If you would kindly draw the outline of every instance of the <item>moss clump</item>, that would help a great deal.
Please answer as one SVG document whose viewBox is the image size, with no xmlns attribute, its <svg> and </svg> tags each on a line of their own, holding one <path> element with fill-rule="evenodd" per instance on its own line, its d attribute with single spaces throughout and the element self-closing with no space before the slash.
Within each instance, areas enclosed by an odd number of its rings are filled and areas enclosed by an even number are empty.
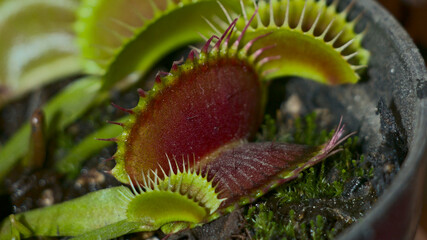
<svg viewBox="0 0 427 240">
<path fill-rule="evenodd" d="M 276 189 L 261 199 L 254 205 L 247 207 L 246 216 L 247 228 L 256 239 L 332 239 L 346 227 L 364 215 L 372 203 L 377 199 L 370 182 L 373 176 L 373 168 L 366 163 L 363 155 L 359 154 L 360 149 L 358 137 L 351 137 L 344 143 L 340 152 L 330 157 L 321 163 L 305 171 L 295 180 Z M 272 117 L 267 116 L 259 138 L 263 140 L 275 140 L 310 145 L 318 145 L 324 143 L 333 135 L 334 131 L 319 130 L 316 123 L 319 119 L 314 112 L 303 118 L 295 119 L 293 132 L 280 131 Z"/>
<path fill-rule="evenodd" d="M 251 206 L 248 210 L 246 216 L 247 220 L 250 220 L 249 224 L 253 229 L 255 239 L 270 239 L 275 236 L 282 235 L 286 232 L 287 234 L 289 229 L 282 228 L 282 225 L 274 220 L 274 213 L 267 207 L 265 202 L 255 206 Z M 292 230 L 293 232 L 293 227 Z"/>
<path fill-rule="evenodd" d="M 308 224 L 304 222 L 302 223 L 297 220 L 294 209 L 289 211 L 289 219 L 287 223 L 274 220 L 274 213 L 266 205 L 266 203 L 262 203 L 257 206 L 253 206 L 249 208 L 246 217 L 252 219 L 251 226 L 252 224 L 255 239 L 312 239 L 316 240 L 327 239 L 332 239 L 336 236 L 337 232 L 334 228 L 328 229 L 326 224 L 327 220 L 325 216 L 317 215 L 314 219 L 310 220 Z"/>
</svg>

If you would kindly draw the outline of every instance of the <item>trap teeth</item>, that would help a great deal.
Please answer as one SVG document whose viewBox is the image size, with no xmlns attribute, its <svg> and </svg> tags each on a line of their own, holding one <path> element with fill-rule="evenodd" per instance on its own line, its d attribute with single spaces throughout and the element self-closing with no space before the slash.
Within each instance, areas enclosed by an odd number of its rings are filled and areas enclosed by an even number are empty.
<svg viewBox="0 0 427 240">
<path fill-rule="evenodd" d="M 117 109 L 123 112 L 129 113 L 130 114 L 134 114 L 134 111 L 131 109 L 127 109 L 120 106 L 114 103 L 111 103 L 112 106 Z"/>
<path fill-rule="evenodd" d="M 139 88 L 138 87 L 137 91 L 139 95 L 141 98 L 145 98 L 147 94 L 143 89 Z"/>
<path fill-rule="evenodd" d="M 331 85 L 335 84 L 356 83 L 359 79 L 358 73 L 353 69 L 352 65 L 367 65 L 369 58 L 369 52 L 361 46 L 361 39 L 364 34 L 355 32 L 355 24 L 360 18 L 362 14 L 352 20 L 347 20 L 347 16 L 354 3 L 349 4 L 344 11 L 338 11 L 336 3 L 327 5 L 326 0 L 278 0 L 272 1 L 260 0 L 252 6 L 241 4 L 245 23 L 236 25 L 237 29 L 244 33 L 249 27 L 250 37 L 245 37 L 243 41 L 245 53 L 240 52 L 243 59 L 246 55 L 252 60 L 259 56 L 264 59 L 259 66 L 259 71 L 264 72 L 263 78 L 270 79 L 286 76 L 298 76 Z M 259 49 L 268 46 L 274 42 L 277 46 L 272 50 L 267 49 L 260 53 Z M 255 13 L 253 24 L 248 25 L 248 13 Z M 274 61 L 269 62 L 266 60 L 274 56 L 282 56 Z M 237 40 L 241 37 L 238 32 L 232 37 Z M 267 32 L 272 32 L 267 36 L 257 39 Z M 226 13 L 232 17 L 238 13 Z M 258 49 L 249 49 L 254 44 Z M 359 54 L 350 55 L 356 52 Z"/>
</svg>

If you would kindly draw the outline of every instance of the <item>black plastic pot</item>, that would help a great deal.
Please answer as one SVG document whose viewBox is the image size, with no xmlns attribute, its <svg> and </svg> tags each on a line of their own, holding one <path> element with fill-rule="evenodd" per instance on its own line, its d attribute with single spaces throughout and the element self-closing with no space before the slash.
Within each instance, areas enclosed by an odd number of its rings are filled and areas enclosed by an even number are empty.
<svg viewBox="0 0 427 240">
<path fill-rule="evenodd" d="M 374 1 L 370 0 L 358 0 L 354 10 L 355 14 L 364 10 L 363 24 L 368 24 L 369 28 L 367 35 L 364 40 L 364 46 L 370 50 L 372 55 L 366 77 L 367 81 L 361 83 L 354 86 L 342 88 L 343 94 L 336 94 L 337 99 L 341 98 L 349 113 L 357 120 L 361 122 L 360 135 L 365 138 L 364 152 L 380 151 L 382 146 L 386 140 L 381 128 L 380 116 L 375 112 L 380 98 L 391 109 L 408 151 L 401 167 L 391 184 L 386 187 L 384 192 L 370 212 L 358 223 L 354 225 L 340 235 L 338 239 L 413 239 L 417 226 L 422 204 L 423 186 L 427 162 L 427 75 L 424 62 L 418 50 L 407 34 L 392 16 Z M 347 5 L 349 1 L 344 1 Z"/>
</svg>

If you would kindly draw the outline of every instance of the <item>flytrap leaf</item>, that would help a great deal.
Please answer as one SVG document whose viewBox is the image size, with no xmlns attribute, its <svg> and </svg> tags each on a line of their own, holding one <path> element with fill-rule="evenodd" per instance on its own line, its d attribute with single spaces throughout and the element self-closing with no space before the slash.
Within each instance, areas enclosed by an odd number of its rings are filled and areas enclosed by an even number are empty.
<svg viewBox="0 0 427 240">
<path fill-rule="evenodd" d="M 118 236 L 129 232 L 161 230 L 169 234 L 209 222 L 241 205 L 250 203 L 277 185 L 295 178 L 301 171 L 333 154 L 337 145 L 345 139 L 342 127 L 338 127 L 336 133 L 328 143 L 317 147 L 311 147 L 278 143 L 246 143 L 256 133 L 263 115 L 266 82 L 262 81 L 260 70 L 264 64 L 275 59 L 258 57 L 263 50 L 253 48 L 254 42 L 241 44 L 245 31 L 235 40 L 230 40 L 237 18 L 220 37 L 212 36 L 199 51 L 191 51 L 184 63 L 174 63 L 169 73 L 161 72 L 156 76 L 154 88 L 147 93 L 139 89 L 140 101 L 134 109 L 118 108 L 131 114 L 129 120 L 123 124 L 124 132 L 116 139 L 104 139 L 118 142 L 118 150 L 115 156 L 117 164 L 112 172 L 120 181 L 130 183 L 133 193 L 123 187 L 102 190 L 61 204 L 16 215 L 21 231 L 28 229 L 34 234 L 43 236 L 78 235 L 80 239 L 90 239 L 96 236 Z M 2 233 L 7 234 L 18 231 L 7 219 L 2 223 Z M 76 217 L 81 218 L 85 211 L 85 220 L 75 226 L 70 226 Z M 210 48 L 210 42 L 215 38 L 220 39 Z M 44 216 L 52 216 L 40 220 Z"/>
<path fill-rule="evenodd" d="M 245 31 L 234 41 L 229 41 L 237 20 L 236 18 L 220 37 L 212 36 L 200 50 L 200 56 L 195 50 L 190 52 L 185 62 L 173 64 L 170 72 L 160 72 L 156 77 L 154 87 L 147 93 L 139 89 L 140 101 L 134 109 L 121 109 L 130 114 L 130 119 L 122 124 L 124 131 L 119 137 L 105 140 L 118 142 L 118 149 L 114 157 L 117 164 L 111 173 L 120 181 L 130 184 L 138 200 L 138 204 L 130 204 L 137 214 L 128 216 L 131 221 L 142 221 L 147 230 L 155 230 L 161 228 L 164 233 L 172 233 L 211 221 L 241 205 L 251 203 L 274 187 L 297 177 L 301 171 L 321 161 L 334 152 L 335 147 L 348 137 L 343 135 L 343 128 L 340 124 L 329 143 L 315 147 L 270 142 L 260 143 L 246 143 L 254 135 L 260 125 L 263 113 L 266 82 L 262 81 L 260 70 L 263 64 L 273 59 L 259 58 L 260 49 L 253 48 L 254 41 L 241 46 Z M 210 47 L 212 39 L 218 39 L 214 46 Z"/>
<path fill-rule="evenodd" d="M 43 208 L 33 210 L 16 215 L 13 217 L 30 231 L 30 235 L 24 237 L 37 236 L 74 236 L 125 220 L 128 200 L 132 195 L 131 191 L 127 188 L 122 186 L 103 190 L 90 193 L 82 197 L 59 204 Z M 1 223 L 0 230 L 0 240 L 10 240 L 13 227 L 7 218 Z"/>
<path fill-rule="evenodd" d="M 243 40 L 244 43 L 249 42 L 267 33 L 272 33 L 253 44 L 255 48 L 260 48 L 270 46 L 276 47 L 263 52 L 262 57 L 276 57 L 280 59 L 265 64 L 262 69 L 266 73 L 265 78 L 269 79 L 286 76 L 298 76 L 314 80 L 322 83 L 331 84 L 356 83 L 360 79 L 358 70 L 365 68 L 368 63 L 370 53 L 360 45 L 365 32 L 356 32 L 356 25 L 363 14 L 353 19 L 347 20 L 354 1 L 341 11 L 337 10 L 339 1 L 333 1 L 329 6 L 326 0 L 273 0 L 268 2 L 263 0 L 252 6 L 241 4 L 243 17 L 238 22 L 237 29 L 241 31 L 248 21 L 248 17 L 254 12 L 256 7 L 260 9 L 256 17 L 256 21 L 252 22 Z M 215 17 L 211 23 L 221 29 L 225 29 L 228 24 Z M 234 17 L 241 13 L 225 13 Z"/>
<path fill-rule="evenodd" d="M 29 91 L 49 82 L 54 81 L 78 72 L 80 69 L 78 50 L 74 43 L 74 34 L 72 28 L 72 24 L 75 19 L 74 12 L 78 5 L 78 1 L 74 0 L 65 0 L 61 1 L 51 0 L 29 0 L 25 1 L 3 0 L 0 5 L 0 108 L 9 101 Z"/>
<path fill-rule="evenodd" d="M 218 14 L 222 11 L 216 1 L 212 0 L 145 0 L 141 1 L 129 0 L 119 0 L 114 2 L 98 0 L 84 0 L 79 10 L 79 18 L 75 26 L 78 36 L 78 42 L 82 51 L 85 70 L 89 73 L 104 74 L 105 88 L 109 87 L 131 74 L 134 80 L 143 75 L 163 56 L 180 46 L 201 40 L 200 34 L 207 35 L 210 28 L 203 20 L 202 16 L 208 18 Z M 224 1 L 226 6 L 237 11 L 239 7 L 239 1 L 234 0 L 230 1 Z"/>
<path fill-rule="evenodd" d="M 140 101 L 134 109 L 123 110 L 131 114 L 130 118 L 124 125 L 124 132 L 116 139 L 110 139 L 118 142 L 118 150 L 114 157 L 117 163 L 113 171 L 114 176 L 120 181 L 128 183 L 127 175 L 138 181 L 142 180 L 141 173 L 147 174 L 152 170 L 158 170 L 161 176 L 160 169 L 167 169 L 169 161 L 166 155 L 185 156 L 189 154 L 194 154 L 198 160 L 224 145 L 254 136 L 262 120 L 265 94 L 265 90 L 257 70 L 258 62 L 263 60 L 256 58 L 252 61 L 240 58 L 239 55 L 246 55 L 250 46 L 239 46 L 240 39 L 230 43 L 228 37 L 232 32 L 236 19 L 224 33 L 213 48 L 209 49 L 212 38 L 202 47 L 199 57 L 196 50 L 191 51 L 185 63 L 181 65 L 174 63 L 169 73 L 159 73 L 156 78 L 154 87 L 147 93 L 140 91 Z M 181 163 L 178 167 L 183 167 Z"/>
<path fill-rule="evenodd" d="M 341 12 L 337 11 L 338 0 L 329 5 L 324 1 L 303 1 L 299 0 L 281 1 L 271 1 L 271 4 L 261 1 L 257 5 L 260 11 L 246 33 L 242 40 L 245 43 L 254 42 L 255 48 L 261 50 L 252 56 L 263 57 L 264 61 L 276 58 L 275 61 L 267 61 L 260 71 L 264 74 L 263 78 L 270 79 L 282 76 L 300 76 L 331 84 L 355 82 L 359 79 L 357 69 L 367 64 L 369 57 L 369 52 L 361 47 L 361 43 L 364 33 L 356 33 L 355 29 L 358 18 L 348 21 L 348 14 L 351 8 L 351 4 Z M 238 13 L 225 11 L 205 20 L 212 29 L 217 35 L 222 34 L 218 29 L 227 28 L 228 24 L 218 16 L 224 16 L 227 20 Z M 237 24 L 237 34 L 232 35 L 234 40 L 239 36 L 241 31 L 249 19 L 248 15 L 254 12 L 254 7 L 245 1 L 241 2 L 242 10 L 241 18 Z M 76 148 L 75 153 L 85 149 L 85 156 L 92 154 L 100 150 L 100 146 L 105 146 L 109 143 L 92 144 L 93 148 L 89 148 L 84 144 Z M 85 159 L 81 156 L 71 153 L 64 162 L 72 162 L 74 166 Z M 338 46 L 343 42 L 350 43 L 342 52 L 337 51 L 344 46 L 334 48 L 334 44 L 331 45 L 333 38 Z M 122 58 L 121 63 L 116 66 L 128 64 L 127 58 Z M 131 46 L 123 48 L 129 50 L 129 54 L 134 54 Z M 85 142 L 93 142 L 92 135 Z M 102 31 L 107 36 L 112 32 Z M 117 28 L 124 24 L 115 24 Z M 141 29 L 140 36 L 145 36 Z M 258 40 L 258 38 L 265 35 L 269 35 Z M 99 5 L 103 1 L 95 1 Z M 111 135 L 115 135 L 115 131 L 111 131 Z M 136 43 L 139 37 L 135 36 Z M 107 132 L 103 131 L 102 136 Z M 95 47 L 90 50 L 98 49 Z"/>
<path fill-rule="evenodd" d="M 214 178 L 213 182 L 220 193 L 219 197 L 224 200 L 218 211 L 219 215 L 231 212 L 238 206 L 245 205 L 254 201 L 272 189 L 284 183 L 292 180 L 298 177 L 299 173 L 308 168 L 315 165 L 336 152 L 335 148 L 354 133 L 344 136 L 344 128 L 340 123 L 331 139 L 327 143 L 317 146 L 311 146 L 294 144 L 271 142 L 245 143 L 237 144 L 231 148 L 222 150 L 216 153 L 214 158 L 206 158 L 198 163 L 197 168 L 202 168 L 201 172 L 207 175 L 207 179 Z"/>
<path fill-rule="evenodd" d="M 111 27 L 106 23 L 110 23 L 117 27 L 123 26 L 123 19 L 117 19 L 111 16 L 123 16 L 130 12 L 134 13 L 135 9 L 127 9 L 126 4 L 130 1 L 115 1 L 115 4 L 119 4 L 123 8 L 108 8 L 115 5 L 107 1 L 88 1 L 82 3 L 79 12 L 79 19 L 76 28 L 81 39 L 79 40 L 82 52 L 91 51 L 95 49 L 93 54 L 100 54 L 101 49 L 108 49 L 113 47 L 107 46 L 100 46 L 103 44 L 96 42 L 101 38 L 113 38 L 117 36 L 107 29 Z M 146 24 L 140 27 L 135 33 L 136 35 L 123 42 L 125 46 L 125 42 L 130 41 L 135 37 L 140 36 L 142 43 L 149 40 L 151 44 L 147 49 L 158 57 L 164 56 L 161 54 L 166 54 L 175 47 L 179 46 L 176 41 L 170 41 L 174 47 L 168 47 L 160 44 L 158 47 L 167 47 L 162 53 L 153 50 L 153 44 L 158 44 L 160 40 L 156 40 L 156 34 L 170 34 L 172 33 L 164 30 L 165 29 L 171 30 L 170 26 L 175 24 L 177 15 L 173 13 L 175 10 L 184 12 L 179 14 L 190 15 L 187 11 L 197 11 L 199 5 L 212 4 L 213 0 L 202 0 L 200 1 L 183 1 L 179 3 L 167 1 L 169 6 L 165 11 L 160 11 L 161 8 L 157 9 L 155 17 Z M 0 156 L 4 156 L 4 162 L 8 162 L 0 170 L 0 178 L 2 178 L 20 158 L 26 154 L 28 148 L 26 146 L 29 141 L 30 129 L 26 124 L 13 137 L 0 152 Z M 76 113 L 81 113 L 87 110 L 86 100 L 100 101 L 109 98 L 108 90 L 111 85 L 105 86 L 103 90 L 97 89 L 95 92 L 93 88 L 85 89 L 87 85 L 83 84 L 75 84 L 74 90 L 74 94 L 78 94 L 79 91 L 86 96 L 84 104 L 80 104 L 74 99 L 69 102 L 74 106 L 71 108 Z M 149 54 L 138 53 L 138 49 L 130 48 L 129 52 L 137 57 L 142 61 L 148 64 L 147 68 L 156 62 L 151 58 Z M 93 149 L 87 146 L 77 149 L 78 152 L 84 151 L 86 156 L 96 151 L 107 144 L 94 144 L 92 138 L 86 141 L 91 142 Z M 186 24 L 187 30 L 179 29 L 183 31 L 192 32 L 189 35 L 178 30 L 176 34 L 181 34 L 186 35 L 183 37 L 194 36 L 198 32 L 197 28 L 193 28 L 193 24 L 187 23 Z M 83 156 L 71 156 L 65 161 L 67 166 L 76 166 L 76 162 L 84 160 Z M 96 12 L 105 8 L 110 9 L 101 14 L 107 25 L 103 27 L 99 27 L 102 22 L 98 24 L 98 14 L 91 15 L 92 12 Z M 53 105 L 62 111 L 68 106 L 64 103 L 64 107 L 58 106 L 63 103 L 57 99 L 49 102 L 47 105 Z M 203 25 L 202 28 L 208 31 L 209 26 L 201 21 L 197 20 L 192 23 Z M 215 3 L 213 8 L 201 7 L 205 11 L 209 12 L 214 9 L 218 10 L 219 6 Z M 149 25 L 154 33 L 146 35 L 144 29 Z M 52 68 L 49 67 L 49 72 L 53 73 L 59 70 L 55 67 L 51 66 Z M 229 4 L 234 6 L 237 10 L 238 2 L 231 1 Z M 69 118 L 70 121 L 64 121 L 69 123 L 78 115 L 72 114 L 73 118 Z M 86 57 L 88 62 L 93 62 L 93 57 Z M 159 25 L 153 24 L 158 21 L 163 22 L 163 25 Z M 98 33 L 102 35 L 91 36 L 91 33 Z M 24 148 L 19 147 L 21 143 L 24 143 Z M 154 2 L 149 6 L 158 6 Z M 168 39 L 173 39 L 172 35 L 168 35 Z M 0 98 L 4 96 L 0 89 Z M 36 0 L 28 1 L 28 3 L 37 2 Z M 117 51 L 120 51 L 123 46 L 119 46 Z M 54 5 L 64 4 L 67 2 L 61 3 L 55 3 Z M 73 65 L 69 65 L 67 69 L 71 69 Z M 200 19 L 201 15 L 194 14 L 193 17 L 197 15 Z M 60 169 L 66 171 L 61 165 Z M 160 6 L 166 6 L 163 2 Z M 99 33 L 98 29 L 104 30 Z M 185 41 L 180 44 L 189 43 Z M 127 65 L 122 62 L 120 65 Z M 20 148 L 20 152 L 15 150 Z M 57 16 L 55 13 L 51 16 Z M 71 43 L 68 47 L 73 46 Z M 71 161 L 74 163 L 67 164 Z M 128 62 L 127 58 L 124 62 Z M 145 0 L 145 2 L 152 2 Z M 63 93 L 66 95 L 69 93 Z M 88 65 L 93 66 L 93 64 Z"/>
<path fill-rule="evenodd" d="M 160 170 L 164 174 L 161 178 L 154 170 L 151 174 L 143 175 L 142 182 L 129 180 L 132 191 L 122 186 L 97 191 L 75 199 L 47 207 L 29 211 L 6 218 L 0 225 L 0 239 L 11 239 L 11 236 L 23 235 L 24 237 L 39 236 L 77 236 L 77 239 L 109 239 L 133 232 L 161 230 L 167 234 L 202 225 L 217 218 L 222 215 L 233 210 L 238 206 L 248 204 L 278 185 L 296 178 L 301 171 L 321 161 L 330 155 L 335 153 L 335 147 L 349 136 L 343 136 L 343 129 L 340 125 L 329 143 L 316 147 L 281 143 L 242 143 L 238 146 L 229 148 L 211 156 L 197 163 L 198 167 L 187 167 L 192 160 L 194 164 L 197 160 L 188 158 L 170 160 L 167 168 Z M 180 171 L 179 164 L 183 166 Z M 173 170 L 172 165 L 177 167 Z M 169 169 L 168 173 L 164 172 Z"/>
</svg>

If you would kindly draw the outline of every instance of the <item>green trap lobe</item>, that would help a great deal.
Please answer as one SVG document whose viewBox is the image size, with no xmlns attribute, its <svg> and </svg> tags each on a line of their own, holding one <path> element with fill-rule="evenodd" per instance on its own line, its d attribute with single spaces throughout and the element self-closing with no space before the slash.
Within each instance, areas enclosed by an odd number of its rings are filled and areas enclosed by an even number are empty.
<svg viewBox="0 0 427 240">
<path fill-rule="evenodd" d="M 266 77 L 269 79 L 282 76 L 298 76 L 314 80 L 319 82 L 331 84 L 339 84 L 347 82 L 356 83 L 358 79 L 354 72 L 340 54 L 330 45 L 324 44 L 322 40 L 313 38 L 295 31 L 277 31 L 264 38 L 254 44 L 255 48 L 277 44 L 278 47 L 265 51 L 260 57 L 265 57 L 278 55 L 282 57 L 278 60 L 269 62 L 263 66 L 263 70 L 274 69 L 278 69 Z M 251 39 L 251 32 L 247 32 L 248 39 Z M 257 35 L 262 31 L 258 31 Z"/>
<path fill-rule="evenodd" d="M 156 230 L 166 223 L 177 222 L 177 221 L 182 222 L 199 223 L 203 221 L 208 214 L 207 210 L 194 201 L 178 193 L 154 191 L 142 194 L 141 196 L 137 196 L 129 203 L 127 213 L 128 217 L 128 221 L 140 222 L 144 226 L 145 230 Z"/>
<path fill-rule="evenodd" d="M 366 66 L 369 59 L 369 52 L 360 45 L 365 33 L 356 33 L 355 28 L 359 18 L 348 20 L 348 10 L 338 11 L 335 3 L 328 5 L 325 0 L 316 1 L 312 0 L 274 0 L 269 3 L 260 0 L 257 5 L 259 9 L 257 16 L 258 21 L 254 21 L 245 36 L 243 42 L 246 43 L 266 33 L 272 33 L 256 41 L 254 45 L 254 49 L 271 46 L 275 48 L 264 51 L 260 57 L 265 59 L 278 57 L 280 59 L 265 63 L 260 69 L 264 74 L 267 80 L 274 78 L 286 76 L 296 76 L 311 79 L 323 83 L 332 85 L 336 84 L 355 83 L 359 80 L 358 70 Z M 236 28 L 241 31 L 248 21 L 241 18 Z M 245 11 L 248 16 L 255 11 L 252 6 L 246 6 Z"/>
</svg>

